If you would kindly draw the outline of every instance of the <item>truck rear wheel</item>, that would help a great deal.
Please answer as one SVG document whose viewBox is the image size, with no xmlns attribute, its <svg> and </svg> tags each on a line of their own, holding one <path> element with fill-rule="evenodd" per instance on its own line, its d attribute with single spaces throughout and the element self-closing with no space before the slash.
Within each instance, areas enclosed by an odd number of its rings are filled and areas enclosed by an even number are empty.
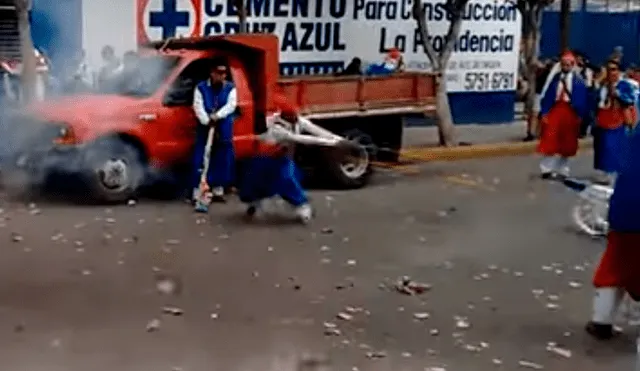
<svg viewBox="0 0 640 371">
<path fill-rule="evenodd" d="M 113 203 L 124 202 L 134 197 L 144 181 L 146 165 L 142 151 L 134 145 L 116 138 L 108 138 L 97 142 L 86 150 L 84 159 L 85 167 L 85 178 L 91 190 L 93 199 L 99 202 Z"/>
<path fill-rule="evenodd" d="M 363 187 L 367 184 L 372 173 L 372 162 L 375 157 L 376 151 L 376 147 L 371 137 L 367 134 L 357 129 L 353 129 L 345 132 L 341 135 L 346 139 L 354 141 L 361 145 L 361 150 L 347 157 L 341 156 L 338 157 L 334 156 L 330 157 L 326 166 L 327 175 L 330 179 L 331 183 L 340 188 L 347 189 L 354 189 Z"/>
</svg>

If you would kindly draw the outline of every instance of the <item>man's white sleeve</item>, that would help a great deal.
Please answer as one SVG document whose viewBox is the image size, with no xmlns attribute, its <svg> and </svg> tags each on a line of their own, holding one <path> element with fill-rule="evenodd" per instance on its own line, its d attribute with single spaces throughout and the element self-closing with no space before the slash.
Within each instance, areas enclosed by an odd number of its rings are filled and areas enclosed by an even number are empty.
<svg viewBox="0 0 640 371">
<path fill-rule="evenodd" d="M 202 94 L 197 87 L 194 91 L 193 106 L 193 110 L 199 122 L 203 125 L 208 125 L 210 119 L 205 109 Z"/>
<path fill-rule="evenodd" d="M 330 131 L 312 123 L 311 121 L 305 118 L 300 117 L 298 123 L 298 124 L 303 132 L 306 132 L 318 137 L 336 140 L 343 139 Z"/>
<path fill-rule="evenodd" d="M 306 145 L 333 146 L 337 145 L 338 141 L 334 138 L 327 138 L 319 137 L 311 135 L 297 134 L 290 131 L 278 125 L 274 125 L 269 128 L 267 136 L 278 143 L 294 143 Z"/>
<path fill-rule="evenodd" d="M 229 93 L 228 99 L 226 104 L 218 110 L 215 114 L 219 119 L 223 119 L 227 117 L 235 112 L 237 107 L 237 92 L 234 87 Z"/>
</svg>

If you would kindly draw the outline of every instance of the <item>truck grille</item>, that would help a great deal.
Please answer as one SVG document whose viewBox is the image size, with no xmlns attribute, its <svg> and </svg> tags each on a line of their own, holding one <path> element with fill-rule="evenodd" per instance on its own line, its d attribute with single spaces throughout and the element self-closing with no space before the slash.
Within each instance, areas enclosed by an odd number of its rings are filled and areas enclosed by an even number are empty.
<svg viewBox="0 0 640 371">
<path fill-rule="evenodd" d="M 66 125 L 59 123 L 44 121 L 25 114 L 19 114 L 6 117 L 0 121 L 0 152 L 8 152 L 27 151 L 45 147 L 50 147 L 55 139 L 59 137 L 61 131 Z"/>
</svg>

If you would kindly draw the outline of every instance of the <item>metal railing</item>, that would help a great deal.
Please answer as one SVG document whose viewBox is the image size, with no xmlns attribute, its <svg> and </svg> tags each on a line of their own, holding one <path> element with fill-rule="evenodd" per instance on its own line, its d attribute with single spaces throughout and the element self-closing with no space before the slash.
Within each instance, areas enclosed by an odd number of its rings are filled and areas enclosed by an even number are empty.
<svg viewBox="0 0 640 371">
<path fill-rule="evenodd" d="M 590 12 L 613 13 L 629 12 L 640 11 L 640 0 L 571 0 L 571 11 L 576 12 L 583 11 Z M 546 9 L 550 11 L 560 11 L 560 5 L 561 1 L 557 0 Z"/>
</svg>

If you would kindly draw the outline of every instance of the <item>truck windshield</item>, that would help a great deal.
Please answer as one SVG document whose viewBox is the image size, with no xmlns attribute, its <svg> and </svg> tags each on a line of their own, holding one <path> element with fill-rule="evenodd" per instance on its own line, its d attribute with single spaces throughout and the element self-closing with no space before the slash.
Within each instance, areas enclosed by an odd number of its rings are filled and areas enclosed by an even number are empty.
<svg viewBox="0 0 640 371">
<path fill-rule="evenodd" d="M 112 94 L 144 98 L 152 95 L 163 83 L 178 63 L 180 58 L 175 56 L 138 56 L 124 60 L 121 69 L 105 81 L 99 82 L 98 94 Z"/>
</svg>

